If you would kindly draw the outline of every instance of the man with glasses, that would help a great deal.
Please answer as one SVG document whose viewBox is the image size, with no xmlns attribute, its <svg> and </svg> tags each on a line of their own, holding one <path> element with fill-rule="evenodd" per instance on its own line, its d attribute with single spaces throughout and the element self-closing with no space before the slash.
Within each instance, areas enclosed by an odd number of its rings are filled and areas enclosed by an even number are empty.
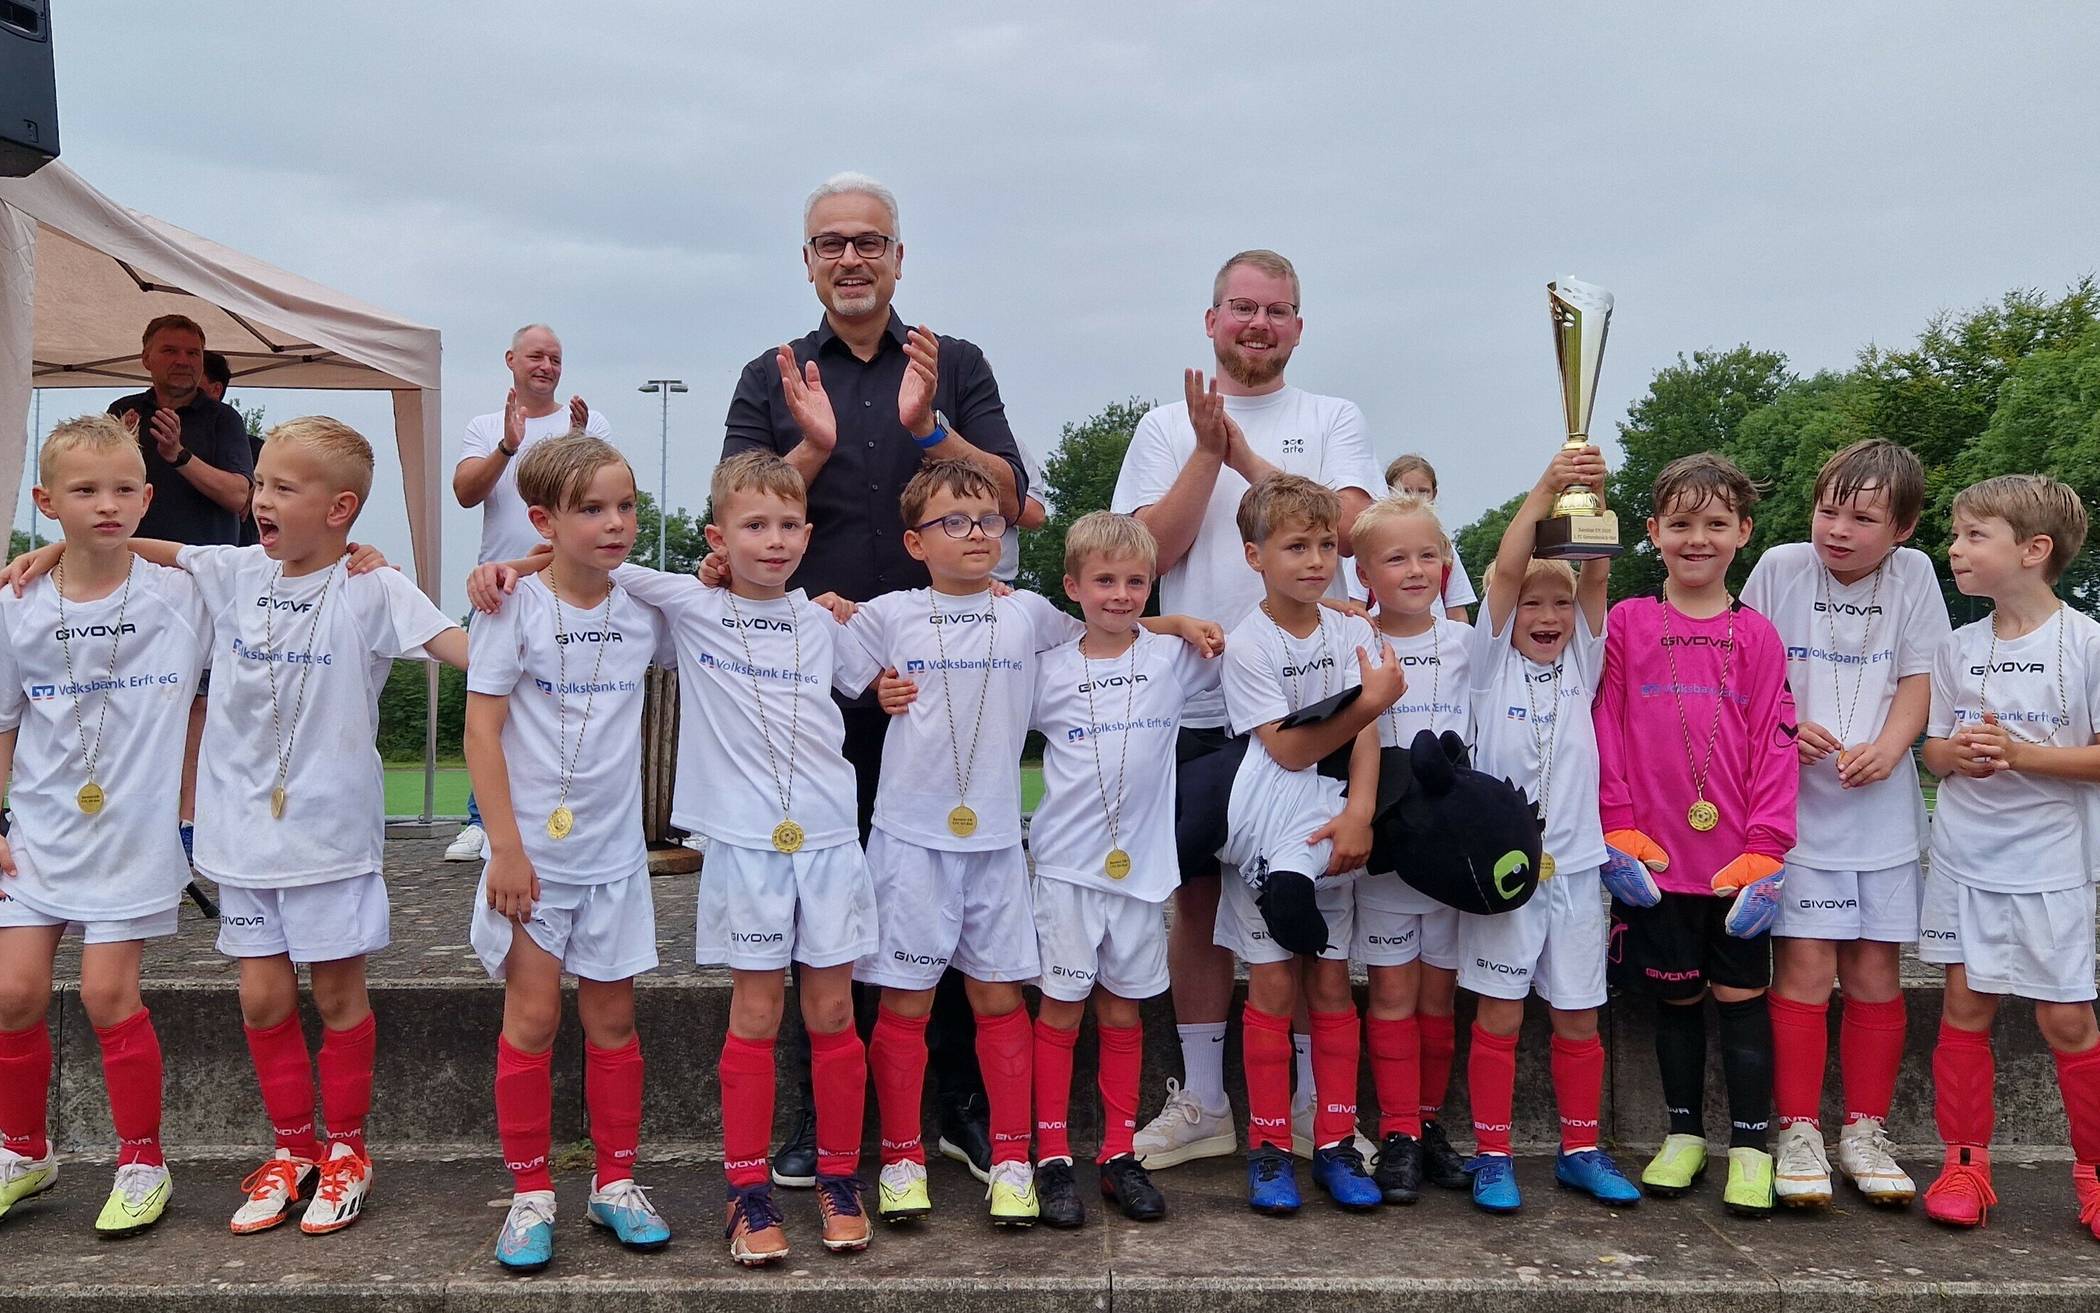
<svg viewBox="0 0 2100 1313">
<path fill-rule="evenodd" d="M 1200 370 L 1186 371 L 1184 401 L 1151 409 L 1135 429 L 1112 498 L 1112 509 L 1138 517 L 1157 538 L 1161 610 L 1211 619 L 1230 631 L 1263 600 L 1261 576 L 1249 568 L 1234 516 L 1249 486 L 1277 472 L 1306 476 L 1339 492 L 1342 554 L 1350 555 L 1348 528 L 1382 487 L 1359 408 L 1351 401 L 1309 393 L 1285 384 L 1284 370 L 1302 334 L 1299 279 L 1292 264 L 1277 252 L 1256 249 L 1235 254 L 1218 270 L 1204 324 L 1213 345 L 1217 374 L 1207 385 Z M 1136 1154 L 1151 1170 L 1236 1151 L 1236 1142 L 1223 1082 L 1224 1041 L 1234 979 L 1232 952 L 1213 943 L 1222 872 L 1214 854 L 1225 834 L 1224 808 L 1246 740 L 1231 737 L 1221 692 L 1193 696 L 1181 717 L 1176 818 L 1183 871 L 1169 934 L 1169 970 L 1185 1074 L 1156 1118 L 1136 1134 Z M 1311 1099 L 1310 1044 L 1302 1034 L 1297 1042 L 1300 1099 Z M 1329 592 L 1343 596 L 1339 573 Z"/>
<path fill-rule="evenodd" d="M 990 476 L 1003 514 L 1018 520 L 1029 485 L 991 368 L 975 344 L 907 325 L 891 305 L 904 260 L 896 200 L 884 185 L 860 173 L 840 173 L 826 180 L 806 200 L 802 261 L 825 312 L 815 331 L 753 359 L 743 370 L 728 411 L 723 458 L 760 448 L 780 454 L 805 476 L 813 537 L 790 586 L 860 600 L 928 584 L 927 568 L 904 550 L 899 495 L 923 462 L 943 458 L 966 459 Z M 975 1026 L 958 974 L 950 970 L 941 980 L 928 1034 L 940 1110 L 940 1149 L 988 1181 L 990 1154 L 983 1089 L 974 1054 Z M 868 836 L 887 720 L 872 695 L 843 701 L 846 757 L 856 768 L 861 838 Z M 815 1176 L 814 1122 L 806 1089 L 800 1116 L 773 1164 L 776 1184 L 809 1187 Z"/>
</svg>

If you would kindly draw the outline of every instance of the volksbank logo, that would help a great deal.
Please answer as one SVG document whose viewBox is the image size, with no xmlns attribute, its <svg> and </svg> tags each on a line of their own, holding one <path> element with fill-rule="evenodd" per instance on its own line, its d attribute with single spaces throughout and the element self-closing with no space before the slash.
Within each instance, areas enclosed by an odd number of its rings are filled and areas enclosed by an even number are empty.
<svg viewBox="0 0 2100 1313">
<path fill-rule="evenodd" d="M 97 637 L 113 637 L 137 632 L 137 625 L 126 621 L 119 626 L 101 623 L 69 627 L 61 626 L 54 631 L 56 641 L 64 642 L 73 639 Z"/>
<path fill-rule="evenodd" d="M 1786 650 L 1786 656 L 1788 660 L 1809 660 L 1809 650 L 1806 646 L 1796 645 L 1789 645 Z"/>
<path fill-rule="evenodd" d="M 1528 720 L 1528 708 L 1520 706 L 1508 706 L 1506 713 L 1506 718 L 1521 721 Z"/>
<path fill-rule="evenodd" d="M 551 696 L 554 692 L 554 686 L 550 681 L 540 678 L 535 678 L 534 683 L 541 692 Z"/>
<path fill-rule="evenodd" d="M 923 673 L 927 668 L 927 663 L 921 659 L 907 659 L 905 666 L 905 673 L 910 674 Z"/>
<path fill-rule="evenodd" d="M 29 695 L 32 700 L 46 700 L 55 698 L 57 694 L 56 685 L 48 683 L 30 685 Z"/>
<path fill-rule="evenodd" d="M 1085 727 L 1073 727 L 1067 731 L 1066 736 L 1067 742 L 1075 742 L 1083 740 L 1086 735 L 1086 731 Z"/>
</svg>

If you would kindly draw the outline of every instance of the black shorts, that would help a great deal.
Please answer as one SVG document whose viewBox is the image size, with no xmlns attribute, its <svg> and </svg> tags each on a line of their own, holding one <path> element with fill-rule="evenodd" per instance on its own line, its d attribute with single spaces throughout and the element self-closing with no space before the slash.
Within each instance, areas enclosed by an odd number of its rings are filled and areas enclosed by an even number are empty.
<svg viewBox="0 0 2100 1313">
<path fill-rule="evenodd" d="M 1613 900 L 1608 962 L 1612 984 L 1620 990 L 1637 990 L 1665 1000 L 1691 999 L 1712 985 L 1752 990 L 1769 988 L 1772 975 L 1768 933 L 1747 940 L 1728 936 L 1723 925 L 1733 899 L 1723 896 L 1665 892 L 1654 908 L 1635 908 Z"/>
<path fill-rule="evenodd" d="M 1221 868 L 1217 855 L 1227 836 L 1227 809 L 1233 782 L 1247 746 L 1247 736 L 1232 736 L 1227 729 L 1182 727 L 1178 733 L 1175 808 L 1178 861 L 1182 881 L 1219 876 Z"/>
</svg>

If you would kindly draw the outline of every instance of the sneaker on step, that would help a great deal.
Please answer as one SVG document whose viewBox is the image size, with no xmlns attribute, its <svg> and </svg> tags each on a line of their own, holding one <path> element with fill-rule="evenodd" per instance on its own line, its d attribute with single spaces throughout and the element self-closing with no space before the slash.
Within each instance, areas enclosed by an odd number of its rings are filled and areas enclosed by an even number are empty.
<svg viewBox="0 0 2100 1313">
<path fill-rule="evenodd" d="M 479 861 L 483 859 L 486 842 L 486 830 L 478 823 L 467 823 L 444 850 L 443 860 L 450 862 Z"/>
<path fill-rule="evenodd" d="M 1664 1198 L 1676 1197 L 1685 1193 L 1703 1177 L 1707 1163 L 1707 1147 L 1703 1137 L 1673 1132 L 1667 1137 L 1641 1174 L 1640 1184 L 1647 1193 Z"/>
<path fill-rule="evenodd" d="M 292 1206 L 305 1197 L 317 1168 L 313 1162 L 296 1157 L 287 1149 L 279 1148 L 262 1165 L 243 1180 L 241 1189 L 248 1195 L 231 1219 L 230 1230 L 235 1235 L 248 1235 L 273 1228 L 287 1220 Z"/>
<path fill-rule="evenodd" d="M 925 1217 L 930 1214 L 931 1208 L 925 1164 L 912 1160 L 901 1160 L 883 1164 L 878 1173 L 878 1214 L 883 1221 L 893 1223 Z"/>
<path fill-rule="evenodd" d="M 166 1166 L 131 1163 L 117 1167 L 114 1187 L 95 1223 L 96 1232 L 105 1237 L 119 1237 L 131 1235 L 150 1227 L 160 1220 L 172 1195 L 172 1181 Z"/>
<path fill-rule="evenodd" d="M 0 1216 L 4 1216 L 14 1205 L 50 1189 L 57 1183 L 59 1172 L 55 1151 L 48 1147 L 44 1157 L 33 1159 L 0 1146 Z"/>
<path fill-rule="evenodd" d="M 1738 1217 L 1768 1217 L 1776 1205 L 1773 1156 L 1764 1150 L 1743 1146 L 1732 1146 L 1728 1153 L 1728 1174 L 1723 1197 L 1724 1209 Z"/>
<path fill-rule="evenodd" d="M 830 1252 L 856 1252 L 866 1249 L 871 1239 L 871 1226 L 865 1205 L 860 1178 L 854 1175 L 837 1176 L 818 1176 L 815 1184 L 819 1214 L 823 1227 L 822 1244 Z"/>
<path fill-rule="evenodd" d="M 806 1106 L 798 1111 L 793 1129 L 771 1160 L 771 1179 L 777 1187 L 811 1189 L 815 1183 L 818 1158 L 815 1133 L 815 1116 L 812 1109 Z"/>
<path fill-rule="evenodd" d="M 591 1223 L 610 1231 L 623 1247 L 640 1252 L 663 1248 L 671 1239 L 671 1230 L 648 1198 L 646 1189 L 631 1178 L 622 1178 L 599 1187 L 594 1176 L 594 1188 L 588 1199 L 587 1215 Z"/>
<path fill-rule="evenodd" d="M 1313 1170 L 1316 1183 L 1341 1208 L 1347 1211 L 1371 1211 L 1383 1206 L 1383 1194 L 1365 1166 L 1364 1160 L 1351 1141 L 1345 1140 L 1337 1144 L 1316 1150 L 1313 1156 Z"/>
<path fill-rule="evenodd" d="M 939 1133 L 935 1147 L 940 1154 L 967 1167 L 976 1181 L 989 1185 L 991 1180 L 992 1143 L 988 1125 L 988 1103 L 985 1095 L 976 1094 L 958 1101 L 941 1100 L 939 1112 Z"/>
<path fill-rule="evenodd" d="M 1639 1205 L 1642 1196 L 1638 1187 L 1628 1180 L 1610 1156 L 1600 1149 L 1592 1147 L 1558 1155 L 1555 1170 L 1557 1184 L 1589 1195 L 1599 1203 L 1609 1207 L 1630 1207 Z"/>
<path fill-rule="evenodd" d="M 1296 1213 L 1302 1205 L 1295 1179 L 1293 1159 L 1289 1154 L 1269 1144 L 1261 1144 L 1248 1153 L 1248 1204 L 1254 1211 L 1273 1216 L 1288 1216 Z"/>
<path fill-rule="evenodd" d="M 1012 1160 L 993 1163 L 987 1193 L 989 1215 L 994 1225 L 1024 1227 L 1033 1225 L 1040 1216 L 1040 1203 L 1036 1192 L 1033 1165 L 1025 1161 Z"/>
<path fill-rule="evenodd" d="M 1380 1188 L 1384 1202 L 1390 1205 L 1410 1205 L 1418 1201 L 1423 1183 L 1423 1155 L 1419 1140 L 1400 1132 L 1386 1134 L 1376 1156 L 1373 1178 Z"/>
<path fill-rule="evenodd" d="M 1212 1113 L 1178 1081 L 1168 1077 L 1166 1101 L 1158 1114 L 1135 1134 L 1132 1154 L 1150 1171 L 1158 1171 L 1200 1158 L 1230 1156 L 1238 1147 L 1229 1107 Z"/>
<path fill-rule="evenodd" d="M 348 1143 L 336 1142 L 330 1148 L 329 1156 L 319 1165 L 315 1193 L 302 1218 L 299 1229 L 306 1234 L 319 1235 L 339 1231 L 357 1222 L 373 1181 L 374 1172 L 370 1159 L 358 1153 Z"/>
<path fill-rule="evenodd" d="M 1780 1128 L 1773 1154 L 1775 1161 L 1775 1191 L 1777 1202 L 1790 1208 L 1825 1209 L 1831 1201 L 1830 1167 L 1820 1129 L 1807 1121 L 1793 1121 Z"/>
<path fill-rule="evenodd" d="M 1425 1178 L 1441 1188 L 1455 1190 L 1470 1190 L 1473 1178 L 1468 1173 L 1466 1160 L 1452 1147 L 1439 1120 L 1426 1117 L 1422 1124 L 1421 1144 Z"/>
<path fill-rule="evenodd" d="M 1058 1229 L 1075 1229 L 1083 1226 L 1085 1219 L 1084 1205 L 1077 1186 L 1072 1159 L 1056 1158 L 1043 1161 L 1036 1166 L 1035 1179 L 1040 1219 L 1045 1225 Z"/>
<path fill-rule="evenodd" d="M 1508 1156 L 1500 1154 L 1481 1154 L 1467 1163 L 1465 1169 L 1469 1173 L 1473 1204 L 1484 1211 L 1497 1214 L 1515 1213 L 1521 1208 L 1521 1196 L 1516 1182 L 1513 1163 Z"/>
<path fill-rule="evenodd" d="M 1128 1220 L 1143 1222 L 1158 1221 L 1165 1217 L 1167 1209 L 1163 1194 L 1151 1180 L 1145 1168 L 1132 1154 L 1122 1154 L 1100 1165 L 1099 1169 L 1101 1193 L 1106 1200 L 1118 1208 Z"/>
<path fill-rule="evenodd" d="M 1315 1160 L 1316 1151 L 1314 1123 L 1315 1117 L 1314 1105 L 1308 1104 L 1294 1108 L 1291 1114 L 1292 1136 L 1292 1151 L 1295 1157 L 1309 1161 Z M 1351 1143 L 1363 1161 L 1368 1162 L 1375 1156 L 1378 1148 L 1353 1127 Z"/>
<path fill-rule="evenodd" d="M 551 1262 L 553 1256 L 556 1198 L 553 1190 L 515 1192 L 505 1221 L 499 1232 L 494 1251 L 497 1262 L 510 1271 L 528 1273 L 544 1270 Z"/>
<path fill-rule="evenodd" d="M 1985 1224 L 1989 1208 L 1998 1202 L 1992 1186 L 1989 1151 L 1984 1147 L 1957 1146 L 1947 1148 L 1941 1174 L 1925 1192 L 1925 1212 L 1930 1220 L 1945 1225 L 1964 1228 L 1980 1227 Z"/>
<path fill-rule="evenodd" d="M 1869 1203 L 1888 1207 L 1906 1207 L 1916 1195 L 1916 1184 L 1895 1160 L 1883 1123 L 1880 1119 L 1863 1117 L 1842 1127 L 1838 1148 L 1838 1168 Z"/>
<path fill-rule="evenodd" d="M 783 1228 L 783 1217 L 771 1194 L 772 1187 L 769 1181 L 754 1186 L 729 1188 L 724 1236 L 728 1240 L 733 1260 L 743 1266 L 761 1266 L 785 1259 L 789 1253 L 789 1244 Z"/>
</svg>

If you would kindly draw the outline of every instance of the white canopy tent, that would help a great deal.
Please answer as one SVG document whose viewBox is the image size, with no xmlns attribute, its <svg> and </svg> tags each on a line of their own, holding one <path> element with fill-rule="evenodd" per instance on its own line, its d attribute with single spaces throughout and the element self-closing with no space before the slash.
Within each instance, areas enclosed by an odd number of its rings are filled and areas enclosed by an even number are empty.
<svg viewBox="0 0 2100 1313">
<path fill-rule="evenodd" d="M 149 216 L 121 207 L 57 161 L 25 178 L 0 179 L 0 493 L 11 507 L 18 497 L 28 444 L 28 413 L 34 389 L 144 387 L 139 332 L 154 316 L 179 312 L 201 324 L 210 347 L 226 355 L 237 387 L 382 390 L 391 392 L 417 583 L 434 600 L 440 597 L 441 504 L 440 334 Z"/>
</svg>

